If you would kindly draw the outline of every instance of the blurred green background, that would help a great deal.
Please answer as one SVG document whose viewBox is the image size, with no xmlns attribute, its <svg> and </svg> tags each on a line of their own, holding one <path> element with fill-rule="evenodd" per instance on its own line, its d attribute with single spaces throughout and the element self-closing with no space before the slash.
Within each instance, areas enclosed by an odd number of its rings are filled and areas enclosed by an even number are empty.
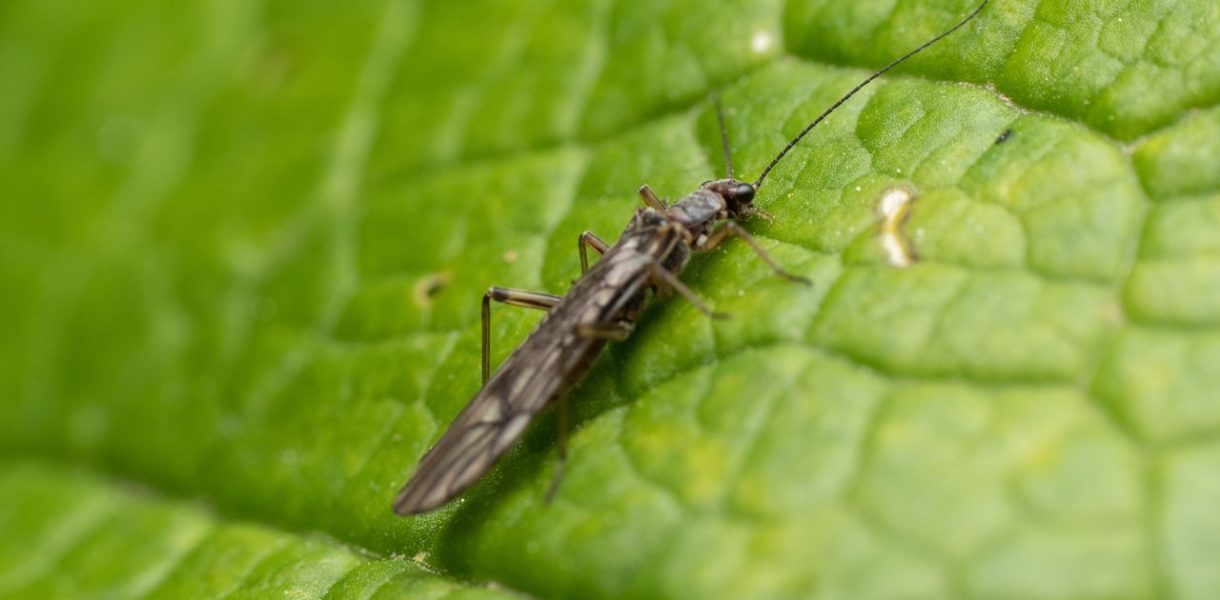
<svg viewBox="0 0 1220 600">
<path fill-rule="evenodd" d="M 572 397 L 576 421 L 567 476 L 554 503 L 543 503 L 555 458 L 554 420 L 548 415 L 465 499 L 421 518 L 393 517 L 389 504 L 417 460 L 479 386 L 479 297 L 489 284 L 562 293 L 578 272 L 576 234 L 588 228 L 611 240 L 634 211 L 641 182 L 674 199 L 721 173 L 719 138 L 708 100 L 722 94 L 738 173 L 752 177 L 801 126 L 864 76 L 969 13 L 971 0 L 541 1 L 280 1 L 6 0 L 0 10 L 0 597 L 424 597 L 1217 598 L 1220 594 L 1220 173 L 1220 6 L 1212 0 L 1124 2 L 993 0 L 976 21 L 846 104 L 771 175 L 757 202 L 777 219 L 748 225 L 780 263 L 814 280 L 809 289 L 780 282 L 739 243 L 695 260 L 684 279 L 733 319 L 710 323 L 679 298 L 656 303 L 629 342 L 613 345 Z M 896 186 L 916 197 L 902 231 L 919 260 L 907 269 L 890 265 L 878 237 L 878 199 Z M 496 309 L 493 360 L 501 360 L 538 316 Z"/>
</svg>

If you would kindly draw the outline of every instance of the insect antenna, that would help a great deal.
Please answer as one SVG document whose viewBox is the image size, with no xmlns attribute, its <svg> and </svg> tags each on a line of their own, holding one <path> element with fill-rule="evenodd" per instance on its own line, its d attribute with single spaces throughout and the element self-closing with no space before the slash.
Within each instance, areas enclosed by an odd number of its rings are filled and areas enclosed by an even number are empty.
<svg viewBox="0 0 1220 600">
<path fill-rule="evenodd" d="M 722 106 L 719 94 L 714 97 L 714 105 L 719 126 L 722 147 L 726 170 L 726 179 L 732 179 L 734 175 L 734 171 L 732 166 L 730 149 Z"/>
<path fill-rule="evenodd" d="M 978 15 L 990 0 L 984 0 L 974 11 L 957 24 L 875 72 L 857 85 L 814 119 L 783 148 L 767 165 L 754 183 L 755 189 L 760 188 L 763 181 L 769 173 L 786 155 L 789 151 L 807 135 L 810 131 L 828 116 L 868 84 L 893 68 L 949 35 L 966 24 Z M 724 136 L 723 119 L 721 121 L 722 139 Z M 726 160 L 727 158 L 727 144 L 726 146 Z"/>
</svg>

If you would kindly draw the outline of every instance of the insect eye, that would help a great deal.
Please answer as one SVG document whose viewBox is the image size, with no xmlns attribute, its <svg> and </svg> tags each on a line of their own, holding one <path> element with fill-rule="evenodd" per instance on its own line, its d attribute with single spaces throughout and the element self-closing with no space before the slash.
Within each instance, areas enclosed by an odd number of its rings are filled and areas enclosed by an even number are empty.
<svg viewBox="0 0 1220 600">
<path fill-rule="evenodd" d="M 752 202 L 755 194 L 755 187 L 747 183 L 741 183 L 734 189 L 734 194 L 735 198 L 743 202 L 748 203 Z"/>
</svg>

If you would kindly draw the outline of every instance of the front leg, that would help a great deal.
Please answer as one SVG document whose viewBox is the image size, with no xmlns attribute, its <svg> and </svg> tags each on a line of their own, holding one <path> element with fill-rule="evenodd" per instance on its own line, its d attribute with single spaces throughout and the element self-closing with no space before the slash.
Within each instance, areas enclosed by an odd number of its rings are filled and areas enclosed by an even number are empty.
<svg viewBox="0 0 1220 600">
<path fill-rule="evenodd" d="M 745 241 L 758 256 L 778 275 L 788 280 L 806 285 L 813 285 L 808 278 L 793 274 L 783 269 L 767 254 L 753 237 L 734 221 L 727 221 L 709 235 L 697 249 L 701 251 L 710 251 L 717 247 L 730 236 L 736 236 Z"/>
</svg>

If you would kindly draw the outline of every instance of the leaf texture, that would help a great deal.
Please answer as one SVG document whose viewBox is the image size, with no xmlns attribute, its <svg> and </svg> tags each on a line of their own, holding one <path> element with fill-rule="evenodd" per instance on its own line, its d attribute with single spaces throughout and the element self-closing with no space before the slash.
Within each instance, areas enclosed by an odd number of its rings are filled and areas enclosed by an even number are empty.
<svg viewBox="0 0 1220 600">
<path fill-rule="evenodd" d="M 0 282 L 0 469 L 0 588 L 36 597 L 222 595 L 500 595 L 482 582 L 535 597 L 1212 598 L 1220 594 L 1220 399 L 1220 7 L 1206 0 L 1117 3 L 993 0 L 975 22 L 861 93 L 812 133 L 768 179 L 756 201 L 776 219 L 748 226 L 780 264 L 815 281 L 809 289 L 776 279 L 740 242 L 695 260 L 683 279 L 732 319 L 712 323 L 678 297 L 655 303 L 628 342 L 612 345 L 572 397 L 575 422 L 566 477 L 553 504 L 543 502 L 555 462 L 555 420 L 547 416 L 465 499 L 433 514 L 402 520 L 389 511 L 397 486 L 479 386 L 479 298 L 489 284 L 562 293 L 577 274 L 576 236 L 586 228 L 613 239 L 639 203 L 633 192 L 643 182 L 673 200 L 723 172 L 711 95 L 723 99 L 737 173 L 753 175 L 809 120 L 867 74 L 971 11 L 968 0 L 566 2 L 360 0 L 348 3 L 255 1 L 62 3 L 12 0 L 0 7 Z M 897 229 L 913 263 L 896 267 L 882 238 L 880 199 L 897 188 L 913 199 Z M 502 359 L 538 316 L 496 309 L 492 361 Z M 422 554 L 436 575 L 397 557 Z"/>
</svg>

